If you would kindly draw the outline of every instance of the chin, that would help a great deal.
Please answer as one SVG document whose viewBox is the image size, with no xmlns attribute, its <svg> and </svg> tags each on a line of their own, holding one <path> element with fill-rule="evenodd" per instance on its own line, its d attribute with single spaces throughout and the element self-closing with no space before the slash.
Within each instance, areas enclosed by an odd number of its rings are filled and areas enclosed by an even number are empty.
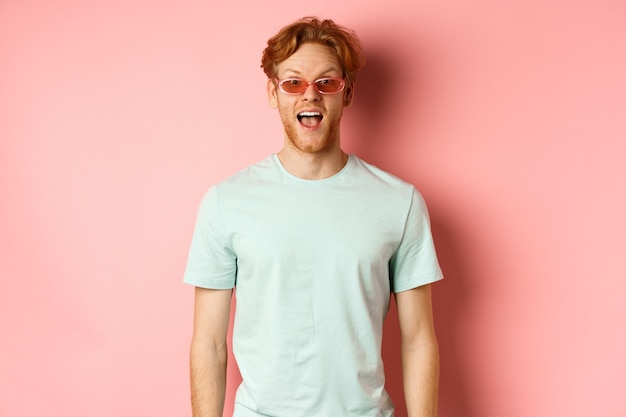
<svg viewBox="0 0 626 417">
<path fill-rule="evenodd" d="M 322 153 L 330 150 L 334 148 L 338 141 L 337 129 L 330 129 L 330 131 L 326 130 L 326 132 L 319 132 L 319 135 L 313 135 L 309 132 L 302 132 L 293 128 L 285 130 L 286 136 L 293 147 L 301 152 L 308 153 Z"/>
</svg>

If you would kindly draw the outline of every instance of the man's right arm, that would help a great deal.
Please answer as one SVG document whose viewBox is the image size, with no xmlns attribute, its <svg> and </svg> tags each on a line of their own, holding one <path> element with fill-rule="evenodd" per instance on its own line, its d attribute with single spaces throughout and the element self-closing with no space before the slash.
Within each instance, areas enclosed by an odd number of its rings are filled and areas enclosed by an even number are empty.
<svg viewBox="0 0 626 417">
<path fill-rule="evenodd" d="M 223 412 L 226 386 L 226 369 L 228 353 L 227 342 L 227 335 L 230 312 L 232 289 L 224 290 L 218 290 L 196 287 L 195 291 L 194 314 L 194 327 L 190 353 L 191 397 L 193 417 L 221 417 Z"/>
</svg>

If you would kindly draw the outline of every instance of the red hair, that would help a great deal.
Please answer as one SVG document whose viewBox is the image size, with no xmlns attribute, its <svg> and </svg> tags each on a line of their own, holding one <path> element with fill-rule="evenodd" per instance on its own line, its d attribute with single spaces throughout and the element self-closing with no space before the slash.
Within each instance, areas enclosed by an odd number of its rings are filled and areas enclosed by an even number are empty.
<svg viewBox="0 0 626 417">
<path fill-rule="evenodd" d="M 276 78 L 276 65 L 288 58 L 304 43 L 309 42 L 317 43 L 331 47 L 334 51 L 343 69 L 345 81 L 349 89 L 355 81 L 358 71 L 364 66 L 365 60 L 360 43 L 354 31 L 338 25 L 331 20 L 321 20 L 316 17 L 304 17 L 282 28 L 278 33 L 268 40 L 267 46 L 263 52 L 261 66 L 269 79 Z"/>
</svg>

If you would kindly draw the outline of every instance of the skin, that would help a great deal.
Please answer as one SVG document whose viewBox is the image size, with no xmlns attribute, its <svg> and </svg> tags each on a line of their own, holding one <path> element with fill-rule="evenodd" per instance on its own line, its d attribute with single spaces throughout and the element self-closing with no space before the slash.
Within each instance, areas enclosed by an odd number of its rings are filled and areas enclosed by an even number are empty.
<svg viewBox="0 0 626 417">
<path fill-rule="evenodd" d="M 278 90 L 274 80 L 268 80 L 267 93 L 270 106 L 278 110 L 284 127 L 284 145 L 278 155 L 283 167 L 293 175 L 304 179 L 315 180 L 331 177 L 344 167 L 348 157 L 340 147 L 340 123 L 344 108 L 352 103 L 353 89 L 345 89 L 342 93 L 321 95 L 311 85 L 302 95 L 287 95 Z M 230 314 L 232 290 L 216 290 L 196 288 L 194 314 L 194 330 L 190 354 L 192 407 L 194 417 L 221 417 L 225 399 L 227 355 L 227 332 Z M 439 352 L 433 324 L 430 284 L 395 294 L 401 333 L 401 350 L 404 392 L 409 417 L 437 417 L 437 394 L 439 378 Z M 315 43 L 305 43 L 292 56 L 277 65 L 277 78 L 298 77 L 310 82 L 323 77 L 342 77 L 342 68 L 331 48 Z M 320 112 L 324 117 L 316 127 L 307 127 L 298 121 L 297 114 L 303 110 Z"/>
<path fill-rule="evenodd" d="M 434 328 L 431 297 L 431 285 L 425 285 L 413 289 L 395 294 L 399 320 L 401 339 L 402 378 L 408 417 L 437 417 L 439 375 L 439 350 Z"/>
<path fill-rule="evenodd" d="M 268 80 L 267 87 L 268 100 L 271 107 L 277 109 L 284 127 L 284 145 L 278 156 L 286 170 L 297 177 L 314 180 L 326 178 L 335 174 L 345 165 L 348 156 L 340 149 L 340 123 L 344 108 L 350 104 L 352 99 L 352 89 L 348 89 L 336 94 L 319 94 L 311 84 L 302 95 L 290 95 L 280 92 L 274 80 Z M 332 48 L 316 43 L 305 43 L 287 59 L 277 65 L 276 75 L 278 79 L 297 77 L 310 82 L 323 77 L 343 77 L 343 71 L 341 65 L 337 59 Z M 300 123 L 297 116 L 301 111 L 316 111 L 321 113 L 323 118 L 320 124 L 314 127 L 308 127 Z"/>
<path fill-rule="evenodd" d="M 196 287 L 194 305 L 194 327 L 190 353 L 191 400 L 193 417 L 221 417 L 224 405 L 226 388 L 227 346 L 227 332 L 229 320 L 232 290 L 216 290 Z"/>
</svg>

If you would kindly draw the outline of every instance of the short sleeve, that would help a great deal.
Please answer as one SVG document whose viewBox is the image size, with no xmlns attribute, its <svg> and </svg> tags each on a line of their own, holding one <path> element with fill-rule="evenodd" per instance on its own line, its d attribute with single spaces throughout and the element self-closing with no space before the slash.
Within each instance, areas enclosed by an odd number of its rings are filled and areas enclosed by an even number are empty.
<svg viewBox="0 0 626 417">
<path fill-rule="evenodd" d="M 237 267 L 237 258 L 230 246 L 224 230 L 224 223 L 219 211 L 218 192 L 217 187 L 212 186 L 202 199 L 198 212 L 196 223 L 188 256 L 187 264 L 183 280 L 186 283 L 199 287 L 217 289 L 229 289 L 235 286 Z"/>
<path fill-rule="evenodd" d="M 400 244 L 391 259 L 389 267 L 390 271 L 391 288 L 393 292 L 401 292 L 437 281 L 443 278 L 436 254 L 431 230 L 429 217 L 425 201 L 419 192 L 413 187 L 412 198 L 406 219 Z"/>
</svg>

